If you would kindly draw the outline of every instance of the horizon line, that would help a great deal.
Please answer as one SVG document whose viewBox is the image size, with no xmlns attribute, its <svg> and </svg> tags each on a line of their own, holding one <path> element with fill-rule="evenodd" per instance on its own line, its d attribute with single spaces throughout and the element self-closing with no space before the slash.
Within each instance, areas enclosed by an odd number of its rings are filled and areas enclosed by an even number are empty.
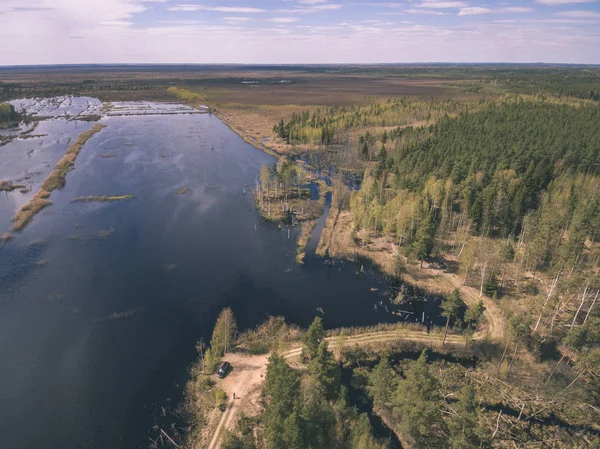
<svg viewBox="0 0 600 449">
<path fill-rule="evenodd" d="M 0 64 L 0 70 L 5 69 L 34 68 L 60 68 L 93 67 L 309 67 L 313 66 L 320 67 L 359 67 L 388 66 L 482 66 L 504 65 L 517 66 L 559 66 L 600 67 L 600 63 L 572 63 L 566 62 L 562 63 L 537 61 L 538 62 L 518 62 L 502 61 L 480 62 L 446 62 L 442 61 L 434 62 L 415 61 L 415 62 L 348 63 L 239 63 L 235 62 L 231 63 L 147 63 L 140 62 L 122 63 L 70 63 L 48 64 Z"/>
</svg>

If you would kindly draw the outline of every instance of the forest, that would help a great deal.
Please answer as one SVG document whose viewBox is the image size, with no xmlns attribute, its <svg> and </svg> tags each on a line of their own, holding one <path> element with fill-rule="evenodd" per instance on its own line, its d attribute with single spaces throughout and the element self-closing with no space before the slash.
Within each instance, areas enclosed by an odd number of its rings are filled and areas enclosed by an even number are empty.
<svg viewBox="0 0 600 449">
<path fill-rule="evenodd" d="M 545 381 L 535 387 L 538 394 L 548 394 L 560 385 L 567 392 L 580 382 L 594 414 L 600 408 L 598 384 L 600 377 L 600 312 L 597 306 L 600 289 L 600 109 L 594 92 L 588 95 L 575 84 L 558 83 L 559 76 L 530 79 L 529 85 L 561 86 L 555 92 L 574 96 L 506 95 L 462 101 L 446 99 L 393 99 L 368 105 L 338 106 L 300 111 L 274 125 L 273 132 L 296 157 L 346 177 L 360 173 L 362 180 L 358 188 L 348 181 L 345 201 L 339 200 L 330 217 L 332 238 L 337 237 L 342 242 L 333 256 L 355 258 L 357 253 L 374 259 L 384 271 L 410 282 L 427 277 L 428 270 L 443 270 L 443 277 L 496 309 L 504 321 L 502 347 L 488 375 L 498 380 L 509 379 L 525 391 L 529 383 L 520 379 L 540 375 Z M 424 407 L 419 414 L 433 413 L 428 421 L 441 424 L 416 428 L 405 421 L 398 405 L 389 400 L 379 404 L 382 412 L 413 438 L 414 447 L 438 447 L 454 426 L 473 428 L 472 423 L 455 424 L 441 420 L 436 407 Z M 486 447 L 492 444 L 474 429 L 472 436 L 452 437 L 451 447 Z M 466 386 L 456 407 L 472 409 L 473 392 Z M 440 398 L 438 387 L 427 386 L 415 396 Z M 410 379 L 410 371 L 400 376 L 395 371 L 393 383 L 399 385 Z M 423 379 L 427 364 L 421 359 L 415 366 Z M 568 447 L 589 447 L 573 437 Z M 516 78 L 515 85 L 522 85 L 528 77 Z M 448 413 L 462 416 L 451 404 Z M 346 228 L 338 225 L 345 220 L 352 224 Z M 581 399 L 569 398 L 573 407 Z"/>
<path fill-rule="evenodd" d="M 565 448 L 594 447 L 600 442 L 593 403 L 597 400 L 597 386 L 577 381 L 592 370 L 593 362 L 578 359 L 574 379 L 556 369 L 534 379 L 523 380 L 523 371 L 511 362 L 506 368 L 497 362 L 503 349 L 472 333 L 480 332 L 483 306 L 466 307 L 457 289 L 442 304 L 443 315 L 447 317 L 446 328 L 432 335 L 428 342 L 385 338 L 387 328 L 324 330 L 322 317 L 317 316 L 305 332 L 285 323 L 283 317 L 271 317 L 257 328 L 237 334 L 234 316 L 230 309 L 224 309 L 216 323 L 210 346 L 198 345 L 199 357 L 187 389 L 192 429 L 198 439 L 187 441 L 188 445 L 202 444 L 203 429 L 214 427 L 210 419 L 212 407 L 218 407 L 227 418 L 227 410 L 236 399 L 228 397 L 210 378 L 221 358 L 230 359 L 237 353 L 238 365 L 257 359 L 267 363 L 258 391 L 249 394 L 235 425 L 224 432 L 222 448 L 229 449 L 349 448 L 353 449 L 416 448 L 440 447 L 458 449 L 489 447 L 515 447 Z M 591 341 L 598 342 L 598 317 L 593 322 L 570 334 L 569 338 L 588 348 Z M 468 344 L 458 345 L 456 337 L 445 344 L 449 322 L 459 329 Z M 376 431 L 373 424 L 378 418 L 382 422 Z M 441 335 L 441 344 L 431 344 Z"/>
</svg>

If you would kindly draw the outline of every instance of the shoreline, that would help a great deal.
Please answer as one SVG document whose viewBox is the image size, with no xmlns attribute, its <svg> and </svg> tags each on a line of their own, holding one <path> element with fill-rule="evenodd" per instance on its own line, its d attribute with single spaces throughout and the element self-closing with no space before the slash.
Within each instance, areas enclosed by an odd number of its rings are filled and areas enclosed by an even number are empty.
<svg viewBox="0 0 600 449">
<path fill-rule="evenodd" d="M 473 305 L 480 299 L 484 301 L 486 308 L 484 315 L 487 321 L 488 335 L 492 340 L 503 340 L 506 332 L 506 320 L 500 307 L 487 297 L 480 297 L 451 274 L 439 273 L 429 267 L 425 268 L 412 267 L 407 264 L 407 272 L 403 276 L 403 282 L 435 294 L 449 295 L 455 288 L 459 289 L 468 305 Z M 332 207 L 329 212 L 325 226 L 317 243 L 317 249 L 316 254 L 321 257 L 337 258 L 342 260 L 353 261 L 356 253 L 370 260 L 384 274 L 394 276 L 393 264 L 392 260 L 382 262 L 368 249 L 353 246 L 341 245 L 336 249 L 335 241 L 340 239 L 351 240 L 350 232 L 339 228 L 345 225 L 351 215 L 349 211 L 339 210 Z M 285 156 L 259 143 L 244 130 L 219 113 L 217 109 L 205 102 L 203 103 L 209 107 L 211 112 L 247 143 L 259 150 L 280 160 Z M 310 235 L 306 243 L 300 237 L 297 243 L 297 260 L 301 264 L 305 256 L 304 251 L 310 239 Z M 386 258 L 394 258 L 394 247 L 389 250 L 384 250 Z M 324 203 L 324 190 L 318 200 Z M 419 280 L 424 276 L 432 278 L 428 281 Z M 436 284 L 436 288 L 431 287 L 432 282 Z M 308 222 L 303 222 L 302 226 L 308 225 Z M 300 163 L 295 163 L 301 170 Z"/>
<path fill-rule="evenodd" d="M 305 257 L 305 250 L 311 239 L 311 233 L 319 217 L 324 213 L 325 199 L 326 193 L 332 189 L 322 179 L 311 179 L 311 184 L 314 183 L 318 184 L 320 189 L 318 201 L 322 208 L 318 218 L 310 217 L 300 220 L 299 226 L 302 228 L 301 234 L 297 242 L 297 253 L 296 260 L 299 265 L 302 265 Z M 227 126 L 232 131 L 240 137 L 245 142 L 257 149 L 277 159 L 278 162 L 288 157 L 287 156 L 265 146 L 243 129 L 235 124 L 228 118 L 207 102 L 203 102 L 203 105 L 207 106 L 210 114 L 213 114 Z M 292 159 L 296 168 L 306 173 L 305 163 L 301 163 Z M 257 209 L 263 219 L 273 222 L 277 221 L 263 215 L 261 208 L 257 205 Z M 324 237 L 324 233 L 322 233 L 316 246 L 321 246 L 321 241 Z M 330 210 L 327 220 L 331 214 Z M 308 232 L 308 236 L 303 234 Z"/>
</svg>

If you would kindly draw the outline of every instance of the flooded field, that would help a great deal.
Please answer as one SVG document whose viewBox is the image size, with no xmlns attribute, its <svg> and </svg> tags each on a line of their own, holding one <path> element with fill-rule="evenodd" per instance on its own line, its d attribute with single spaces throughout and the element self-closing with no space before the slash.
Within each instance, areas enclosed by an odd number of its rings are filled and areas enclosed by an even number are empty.
<svg viewBox="0 0 600 449">
<path fill-rule="evenodd" d="M 297 228 L 289 232 L 261 219 L 249 194 L 261 165 L 275 159 L 248 145 L 214 116 L 174 106 L 124 104 L 109 110 L 92 99 L 71 98 L 40 101 L 29 107 L 48 119 L 40 122 L 30 138 L 16 138 L 0 148 L 0 180 L 23 184 L 24 188 L 0 192 L 0 234 L 11 230 L 11 216 L 31 198 L 76 138 L 96 123 L 71 119 L 75 116 L 103 110 L 100 123 L 106 126 L 90 138 L 82 148 L 63 188 L 51 192 L 51 203 L 6 242 L 0 242 L 0 392 L 0 429 L 5 447 L 60 448 L 82 447 L 146 448 L 161 410 L 178 400 L 199 338 L 209 338 L 217 313 L 225 306 L 232 306 L 241 329 L 256 325 L 268 315 L 282 314 L 293 323 L 307 326 L 321 309 L 327 327 L 362 325 L 399 320 L 388 311 L 390 287 L 377 273 L 350 263 L 320 260 L 310 251 L 302 266 L 295 264 Z M 434 303 L 413 298 L 414 317 L 432 319 L 438 311 Z M 120 116 L 109 116 L 113 110 L 121 110 Z"/>
</svg>

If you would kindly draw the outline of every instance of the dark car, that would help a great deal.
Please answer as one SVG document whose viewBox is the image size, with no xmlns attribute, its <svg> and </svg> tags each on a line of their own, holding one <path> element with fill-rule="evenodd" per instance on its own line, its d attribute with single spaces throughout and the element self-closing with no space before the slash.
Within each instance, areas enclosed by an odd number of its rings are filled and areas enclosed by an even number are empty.
<svg viewBox="0 0 600 449">
<path fill-rule="evenodd" d="M 221 379 L 222 379 L 227 376 L 232 369 L 231 363 L 227 362 L 223 362 L 217 372 L 217 377 Z"/>
</svg>

